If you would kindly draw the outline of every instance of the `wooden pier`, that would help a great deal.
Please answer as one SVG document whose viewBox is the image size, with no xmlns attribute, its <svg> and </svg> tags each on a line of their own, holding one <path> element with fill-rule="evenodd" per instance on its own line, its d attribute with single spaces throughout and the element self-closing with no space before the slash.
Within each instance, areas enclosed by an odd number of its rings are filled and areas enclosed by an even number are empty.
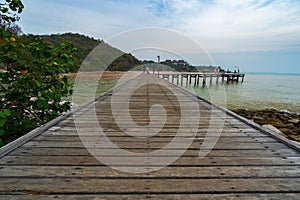
<svg viewBox="0 0 300 200">
<path fill-rule="evenodd" d="M 0 199 L 159 199 L 299 199 L 300 193 L 300 149 L 298 145 L 284 138 L 266 130 L 227 110 L 217 107 L 202 99 L 156 76 L 145 74 L 137 77 L 125 83 L 115 90 L 108 92 L 82 108 L 65 115 L 32 132 L 15 142 L 0 149 Z M 138 167 L 146 170 L 154 166 L 144 165 L 129 161 L 139 156 L 114 155 L 117 147 L 135 154 L 149 152 L 149 160 L 153 159 L 150 154 L 166 146 L 179 133 L 184 141 L 177 141 L 178 146 L 166 148 L 165 154 L 158 158 L 162 160 L 174 157 L 178 151 L 184 150 L 183 154 L 168 165 L 156 171 L 143 173 L 136 173 L 125 172 L 109 167 L 92 156 L 78 135 L 74 121 L 77 116 L 82 116 L 78 122 L 84 131 L 84 138 L 88 141 L 97 142 L 99 129 L 92 123 L 92 109 L 96 107 L 96 115 L 103 130 L 109 139 L 116 144 L 116 148 L 111 148 L 107 157 L 115 158 L 114 167 L 132 168 L 132 172 Z M 129 126 L 128 130 L 133 136 L 125 134 L 116 123 L 112 112 L 111 103 L 113 94 L 122 89 L 137 89 L 130 99 L 130 113 L 133 120 L 142 127 L 136 128 Z M 168 117 L 159 133 L 150 137 L 133 137 L 142 133 L 143 127 L 150 123 L 148 114 L 150 106 L 157 103 L 163 105 Z M 192 118 L 199 122 L 198 126 L 188 128 L 196 128 L 196 133 L 187 149 L 182 149 L 183 142 L 191 139 L 191 133 L 189 129 L 184 129 L 178 133 L 181 115 L 179 97 L 188 99 L 183 103 L 188 112 L 194 113 L 195 109 L 192 105 L 197 104 L 200 116 Z M 199 152 L 206 139 L 217 142 L 212 150 L 203 158 L 199 158 Z M 103 144 L 90 146 L 94 149 L 103 150 L 108 147 Z M 150 113 L 162 118 L 166 116 L 160 112 L 154 112 Z M 115 101 L 121 105 L 124 100 L 121 97 Z M 126 166 L 121 164 L 123 160 L 130 162 Z M 210 126 L 212 118 L 215 123 Z M 223 122 L 224 126 L 220 126 L 219 122 Z M 121 121 L 126 124 L 126 120 Z"/>
<path fill-rule="evenodd" d="M 169 81 L 178 85 L 189 84 L 200 85 L 198 84 L 206 85 L 209 80 L 209 84 L 212 84 L 215 78 L 215 82 L 218 83 L 221 81 L 221 83 L 225 83 L 236 82 L 236 83 L 241 82 L 239 81 L 244 82 L 245 74 L 237 73 L 198 73 L 194 72 L 188 73 L 187 72 L 183 73 L 174 73 L 162 72 L 155 74 L 158 76 Z"/>
</svg>

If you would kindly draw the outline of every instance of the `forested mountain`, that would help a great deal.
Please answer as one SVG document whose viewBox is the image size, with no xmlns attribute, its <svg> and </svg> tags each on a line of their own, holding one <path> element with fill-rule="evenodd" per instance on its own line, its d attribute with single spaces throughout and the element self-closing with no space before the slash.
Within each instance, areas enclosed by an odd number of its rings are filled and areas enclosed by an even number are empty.
<svg viewBox="0 0 300 200">
<path fill-rule="evenodd" d="M 66 33 L 62 34 L 40 35 L 25 35 L 23 40 L 27 40 L 32 41 L 34 38 L 39 37 L 43 38 L 46 41 L 54 45 L 59 45 L 61 42 L 66 41 L 71 42 L 78 51 L 76 57 L 76 61 L 75 61 L 77 68 L 74 69 L 74 71 L 77 71 L 83 61 L 93 49 L 101 43 L 104 43 L 104 41 L 87 36 L 76 33 Z M 111 63 L 107 69 L 107 70 L 116 71 L 126 71 L 131 69 L 140 64 L 141 62 L 132 55 L 130 54 L 124 53 L 124 54 Z M 114 48 L 107 44 L 106 44 L 107 48 Z"/>
<path fill-rule="evenodd" d="M 80 65 L 81 63 L 92 50 L 103 41 L 94 39 L 94 38 L 83 35 L 82 35 L 75 33 L 65 33 L 63 34 L 59 34 L 43 35 L 39 36 L 44 39 L 45 39 L 45 41 L 49 42 L 55 45 L 59 45 L 61 42 L 66 41 L 71 42 L 74 46 L 74 47 L 78 49 L 77 56 L 77 60 L 76 64 L 78 64 Z"/>
</svg>

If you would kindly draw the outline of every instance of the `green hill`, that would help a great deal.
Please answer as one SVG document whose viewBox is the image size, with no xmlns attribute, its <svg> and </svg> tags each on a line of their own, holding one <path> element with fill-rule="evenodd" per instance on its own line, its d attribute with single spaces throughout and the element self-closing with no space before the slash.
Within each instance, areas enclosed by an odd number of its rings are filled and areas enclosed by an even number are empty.
<svg viewBox="0 0 300 200">
<path fill-rule="evenodd" d="M 46 41 L 54 45 L 57 45 L 64 41 L 71 42 L 78 51 L 76 58 L 76 62 L 77 67 L 74 71 L 78 70 L 81 64 L 87 57 L 91 51 L 101 43 L 103 43 L 106 47 L 106 51 L 119 51 L 121 56 L 112 62 L 107 69 L 113 71 L 127 71 L 142 63 L 132 55 L 122 52 L 117 49 L 112 47 L 104 42 L 103 40 L 95 39 L 92 37 L 87 36 L 75 33 L 65 33 L 63 34 L 40 35 L 25 35 L 23 40 L 32 41 L 36 37 L 41 37 Z M 87 70 L 98 70 L 95 68 L 91 68 Z M 106 61 L 97 61 L 102 63 Z"/>
</svg>

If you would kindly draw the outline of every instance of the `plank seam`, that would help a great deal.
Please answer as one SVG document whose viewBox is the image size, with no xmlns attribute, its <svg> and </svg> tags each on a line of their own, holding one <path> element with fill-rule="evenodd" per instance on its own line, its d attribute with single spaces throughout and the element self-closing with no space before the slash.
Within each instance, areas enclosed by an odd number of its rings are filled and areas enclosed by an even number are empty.
<svg viewBox="0 0 300 200">
<path fill-rule="evenodd" d="M 5 195 L 15 195 L 20 196 L 27 195 L 32 193 L 36 193 L 39 195 L 191 195 L 196 194 L 194 195 L 201 194 L 299 194 L 300 190 L 293 190 L 285 191 L 279 190 L 281 191 L 260 190 L 247 191 L 241 190 L 234 190 L 230 191 L 226 190 L 218 191 L 210 190 L 212 191 L 177 191 L 163 192 L 159 191 L 159 192 L 147 190 L 143 191 L 127 192 L 96 192 L 42 192 L 27 190 L 16 190 L 12 192 L 0 192 L 0 196 Z"/>
</svg>

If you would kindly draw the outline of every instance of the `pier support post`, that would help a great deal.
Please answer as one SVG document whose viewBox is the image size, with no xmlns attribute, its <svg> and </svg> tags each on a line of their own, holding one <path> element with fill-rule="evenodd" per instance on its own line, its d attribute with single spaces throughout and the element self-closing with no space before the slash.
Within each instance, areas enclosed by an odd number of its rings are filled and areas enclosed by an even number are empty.
<svg viewBox="0 0 300 200">
<path fill-rule="evenodd" d="M 188 74 L 185 75 L 186 77 L 185 76 L 186 80 L 186 85 L 188 85 L 189 81 L 188 83 L 189 79 L 189 75 Z"/>
<path fill-rule="evenodd" d="M 206 75 L 204 73 L 203 78 L 202 86 L 203 84 L 203 86 L 206 85 Z"/>
<path fill-rule="evenodd" d="M 183 84 L 183 74 L 179 75 L 181 76 L 181 87 Z"/>
<path fill-rule="evenodd" d="M 199 73 L 197 76 L 197 85 L 199 85 L 200 75 Z"/>
<path fill-rule="evenodd" d="M 216 81 L 217 85 L 218 84 L 219 78 L 219 74 L 217 74 Z"/>
<path fill-rule="evenodd" d="M 212 84 L 213 75 L 211 73 L 210 78 L 210 84 Z"/>
<path fill-rule="evenodd" d="M 187 86 L 189 82 L 187 81 L 189 81 L 189 77 L 187 73 L 185 77 L 186 79 L 186 84 Z"/>
</svg>

